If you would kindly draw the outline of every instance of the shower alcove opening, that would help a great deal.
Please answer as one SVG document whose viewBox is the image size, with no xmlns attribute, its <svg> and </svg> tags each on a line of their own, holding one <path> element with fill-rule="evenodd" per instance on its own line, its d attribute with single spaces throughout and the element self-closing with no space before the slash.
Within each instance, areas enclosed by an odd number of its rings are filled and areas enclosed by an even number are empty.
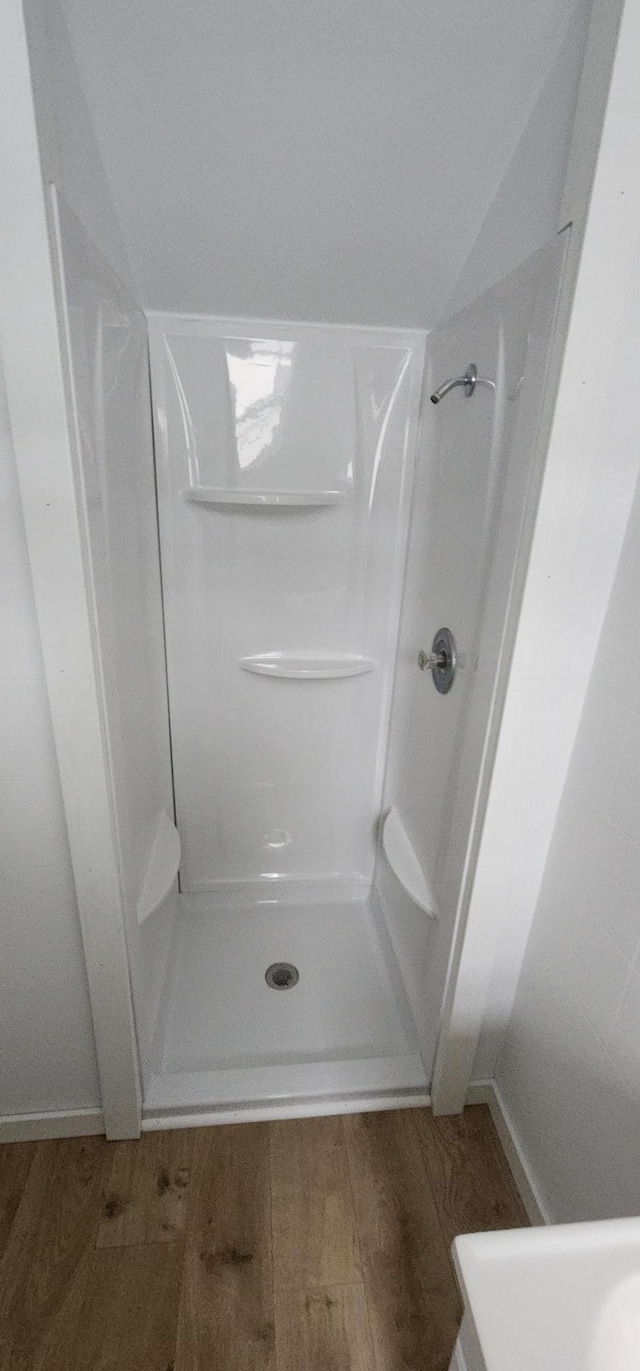
<svg viewBox="0 0 640 1371">
<path fill-rule="evenodd" d="M 526 367 L 530 332 L 548 347 L 564 252 L 562 235 L 435 333 L 151 313 L 142 321 L 59 192 L 52 189 L 59 276 L 66 297 L 66 339 L 96 586 L 116 796 L 128 799 L 119 831 L 121 867 L 132 883 L 128 943 L 142 1063 L 145 1126 L 196 1119 L 424 1104 L 428 1099 L 448 951 L 463 888 L 506 612 L 531 473 L 530 407 L 540 399 L 540 354 Z M 448 374 L 459 364 L 461 332 L 491 383 L 420 418 L 425 369 Z M 461 657 L 453 690 L 442 696 L 418 663 L 419 650 L 446 616 L 455 625 Z M 290 994 L 275 995 L 264 974 L 276 961 L 294 964 L 300 980 Z M 135 382 L 149 334 L 155 470 L 147 404 Z M 122 415 L 137 408 L 138 428 L 120 445 Z M 520 510 L 517 520 L 500 520 L 504 507 Z M 148 467 L 139 462 L 140 439 L 146 442 Z M 97 352 L 87 367 L 88 340 Z"/>
<path fill-rule="evenodd" d="M 177 913 L 157 1020 L 145 1099 L 149 1118 L 170 1108 L 238 1107 L 251 1100 L 286 1104 L 356 1099 L 377 1092 L 389 1098 L 426 1099 L 427 1081 L 417 1033 L 379 903 L 372 889 L 400 609 L 408 514 L 424 362 L 424 336 L 419 333 L 153 315 L 149 318 L 160 538 L 175 802 L 182 852 Z M 274 995 L 264 976 L 268 967 L 279 960 L 295 964 L 300 980 L 290 995 Z"/>
</svg>

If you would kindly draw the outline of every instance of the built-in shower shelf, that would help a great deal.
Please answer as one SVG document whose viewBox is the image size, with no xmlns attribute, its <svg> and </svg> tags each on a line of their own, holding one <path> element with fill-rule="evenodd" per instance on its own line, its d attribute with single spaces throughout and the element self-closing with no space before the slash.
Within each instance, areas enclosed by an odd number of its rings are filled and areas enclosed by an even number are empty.
<svg viewBox="0 0 640 1371">
<path fill-rule="evenodd" d="M 183 491 L 183 498 L 189 502 L 211 505 L 296 508 L 332 506 L 344 504 L 348 496 L 346 492 L 337 490 L 300 491 L 287 490 L 244 490 L 232 488 L 202 487 L 192 487 Z"/>
<path fill-rule="evenodd" d="M 170 892 L 178 874 L 181 857 L 181 846 L 179 834 L 173 822 L 165 811 L 160 810 L 151 841 L 142 889 L 137 906 L 137 915 L 139 924 L 143 923 L 162 903 Z"/>
<path fill-rule="evenodd" d="M 363 675 L 372 672 L 378 664 L 374 659 L 359 655 L 336 655 L 322 654 L 306 651 L 301 651 L 294 653 L 274 652 L 245 657 L 239 660 L 240 667 L 250 673 L 275 677 L 303 680 L 314 680 L 333 679 Z"/>
<path fill-rule="evenodd" d="M 398 881 L 415 904 L 432 918 L 438 918 L 437 903 L 396 807 L 391 807 L 383 822 L 382 829 L 382 846 L 390 866 Z"/>
</svg>

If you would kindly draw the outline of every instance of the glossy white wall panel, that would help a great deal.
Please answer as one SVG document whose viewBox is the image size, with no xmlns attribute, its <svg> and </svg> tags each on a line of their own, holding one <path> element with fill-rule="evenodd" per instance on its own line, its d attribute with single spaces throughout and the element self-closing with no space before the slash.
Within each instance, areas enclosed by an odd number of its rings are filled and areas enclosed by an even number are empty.
<svg viewBox="0 0 640 1371">
<path fill-rule="evenodd" d="M 380 893 L 398 959 L 406 963 L 405 942 L 411 949 L 410 961 L 426 966 L 420 990 L 414 985 L 412 1000 L 421 994 L 423 1006 L 419 1013 L 427 1069 L 432 1061 L 442 1003 L 442 992 L 463 886 L 484 751 L 530 473 L 530 446 L 521 433 L 513 442 L 522 407 L 533 317 L 541 283 L 550 280 L 551 318 L 563 246 L 555 242 L 482 297 L 449 324 L 428 336 L 426 393 L 449 376 L 461 375 L 472 360 L 477 364 L 479 376 L 492 382 L 496 391 L 480 386 L 468 400 L 459 389 L 425 410 L 420 440 L 384 803 L 396 805 L 439 908 L 441 922 L 435 928 L 425 918 L 421 954 L 416 949 L 416 917 L 380 866 Z M 417 669 L 417 650 L 430 647 L 436 629 L 445 624 L 454 632 L 461 663 L 452 691 L 444 697 L 436 693 L 430 675 Z M 435 454 L 431 470 L 422 458 L 430 449 Z M 536 396 L 539 400 L 541 376 L 535 375 Z M 535 403 L 529 428 L 535 432 Z"/>
<path fill-rule="evenodd" d="M 313 490 L 348 486 L 353 453 L 352 377 L 341 351 L 326 330 L 310 330 L 301 340 L 285 336 L 230 336 L 222 338 L 195 331 L 165 336 L 166 364 L 174 382 L 182 420 L 188 435 L 188 484 L 194 486 Z"/>
<path fill-rule="evenodd" d="M 175 881 L 172 889 L 153 915 L 142 924 L 139 934 L 139 975 L 143 990 L 142 1009 L 147 1037 L 145 1044 L 147 1063 L 155 1046 L 157 1031 L 162 1010 L 163 996 L 175 939 L 178 895 L 177 885 Z M 145 1073 L 145 1098 L 149 1085 L 149 1075 Z"/>
<path fill-rule="evenodd" d="M 146 1046 L 147 1017 L 136 913 L 160 810 L 172 811 L 172 802 L 155 493 L 145 320 L 60 195 L 56 197 L 74 404 L 80 448 L 107 717 L 114 800 L 128 938 L 141 1043 Z"/>
<path fill-rule="evenodd" d="M 2 375 L 0 374 L 0 709 L 0 1037 L 2 1044 L 2 1068 L 0 1074 L 0 1116 L 99 1107 L 100 1095 L 86 977 L 35 608 Z"/>
<path fill-rule="evenodd" d="M 185 889 L 266 877 L 370 879 L 401 585 L 407 498 L 421 386 L 423 336 L 322 327 L 150 316 L 176 800 L 183 851 L 182 882 Z M 243 671 L 244 658 L 265 653 L 326 654 L 336 662 L 361 654 L 376 663 L 371 673 L 331 680 L 276 679 Z M 326 507 L 219 507 L 185 502 L 183 491 L 198 484 L 237 490 L 338 490 L 344 503 Z"/>
<path fill-rule="evenodd" d="M 375 875 L 374 901 L 377 898 L 401 975 L 406 995 L 410 1006 L 419 1044 L 422 1048 L 426 1069 L 428 1074 L 432 1047 L 430 1038 L 433 1010 L 426 993 L 437 935 L 437 923 L 420 909 L 402 887 L 383 856 L 376 864 Z"/>
</svg>

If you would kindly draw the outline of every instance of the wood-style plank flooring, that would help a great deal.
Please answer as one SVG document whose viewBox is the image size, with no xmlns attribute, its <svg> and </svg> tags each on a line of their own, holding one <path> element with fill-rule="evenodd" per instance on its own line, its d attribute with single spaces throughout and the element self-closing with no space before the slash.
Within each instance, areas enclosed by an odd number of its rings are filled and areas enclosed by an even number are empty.
<svg viewBox="0 0 640 1371">
<path fill-rule="evenodd" d="M 0 1371 L 306 1371 L 447 1371 L 461 1310 L 449 1254 L 452 1237 L 465 1231 L 523 1226 L 528 1222 L 486 1107 L 474 1106 L 461 1116 L 435 1119 L 427 1109 L 145 1134 L 138 1142 L 109 1143 L 99 1137 L 0 1146 Z"/>
</svg>

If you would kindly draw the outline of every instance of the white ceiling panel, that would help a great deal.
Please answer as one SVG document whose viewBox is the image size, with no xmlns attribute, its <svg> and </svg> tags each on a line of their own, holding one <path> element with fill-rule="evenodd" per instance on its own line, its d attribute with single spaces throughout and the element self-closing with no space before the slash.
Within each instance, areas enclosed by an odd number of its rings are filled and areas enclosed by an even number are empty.
<svg viewBox="0 0 640 1371">
<path fill-rule="evenodd" d="M 475 6 L 461 0 L 223 0 L 64 0 L 63 7 L 116 209 L 147 307 L 162 309 L 393 325 L 430 326 L 448 298 L 562 47 L 575 10 L 588 10 L 587 0 L 490 0 Z M 557 148 L 541 148 L 540 188 Z M 566 128 L 557 146 L 566 148 Z"/>
</svg>

